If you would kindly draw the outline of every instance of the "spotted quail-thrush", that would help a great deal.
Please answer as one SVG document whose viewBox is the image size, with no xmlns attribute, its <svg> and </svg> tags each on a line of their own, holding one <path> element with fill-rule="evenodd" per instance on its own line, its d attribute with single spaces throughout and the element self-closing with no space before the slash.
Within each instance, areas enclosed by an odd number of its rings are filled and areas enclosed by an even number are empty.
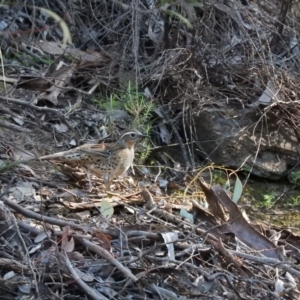
<svg viewBox="0 0 300 300">
<path fill-rule="evenodd" d="M 46 160 L 55 161 L 74 166 L 78 166 L 86 168 L 90 186 L 91 187 L 90 172 L 98 176 L 98 177 L 107 176 L 107 180 L 106 189 L 108 189 L 113 179 L 121 175 L 129 169 L 133 162 L 134 158 L 134 144 L 141 138 L 147 137 L 136 130 L 131 130 L 122 134 L 116 142 L 112 143 L 90 144 L 86 144 L 67 151 L 61 152 L 54 154 L 40 157 L 39 160 Z"/>
</svg>

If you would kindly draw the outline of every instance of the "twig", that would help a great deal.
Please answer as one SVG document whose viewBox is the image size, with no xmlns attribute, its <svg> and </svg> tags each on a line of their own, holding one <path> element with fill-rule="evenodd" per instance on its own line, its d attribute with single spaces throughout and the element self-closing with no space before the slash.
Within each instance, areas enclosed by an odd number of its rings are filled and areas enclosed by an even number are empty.
<svg viewBox="0 0 300 300">
<path fill-rule="evenodd" d="M 23 176 L 23 178 L 25 178 L 27 180 L 35 182 L 41 185 L 48 186 L 52 188 L 57 188 L 61 189 L 66 185 L 62 182 L 58 182 L 58 181 L 51 182 L 48 180 L 43 180 L 39 178 L 36 178 L 27 176 Z"/>
<path fill-rule="evenodd" d="M 173 130 L 182 151 L 183 158 L 185 161 L 187 165 L 187 167 L 190 167 L 190 160 L 188 158 L 187 152 L 185 146 L 179 133 L 174 123 L 168 116 L 165 111 L 160 110 L 160 112 L 165 119 L 166 119 L 167 123 L 168 123 L 172 126 L 172 130 Z"/>
<path fill-rule="evenodd" d="M 1 100 L 16 104 L 31 108 L 38 111 L 49 112 L 54 113 L 60 116 L 62 116 L 63 115 L 61 111 L 59 110 L 46 107 L 42 107 L 36 106 L 32 104 L 25 101 L 19 100 L 14 98 L 10 98 L 2 96 L 0 96 L 0 100 Z"/>
<path fill-rule="evenodd" d="M 67 8 L 67 7 L 64 2 L 60 0 L 56 0 L 56 1 L 60 7 L 61 9 L 61 11 L 65 12 L 64 15 L 66 21 L 74 26 L 74 24 L 75 24 L 73 19 L 71 18 L 70 13 Z"/>
<path fill-rule="evenodd" d="M 280 14 L 279 17 L 278 21 L 276 22 L 277 32 L 274 32 L 273 35 L 272 39 L 270 43 L 270 47 L 273 51 L 276 45 L 277 46 L 279 41 L 282 36 L 283 31 L 287 14 L 291 6 L 291 0 L 285 0 L 287 1 L 282 1 Z"/>
<path fill-rule="evenodd" d="M 170 227 L 170 223 L 177 227 L 177 229 L 180 228 L 190 228 L 191 230 L 195 230 L 195 234 L 200 235 L 200 237 L 205 236 L 208 243 L 212 240 L 216 242 L 218 241 L 217 237 L 216 237 L 209 233 L 209 231 L 213 229 L 211 228 L 206 231 L 200 228 L 195 225 L 188 222 L 182 220 L 181 217 L 174 215 L 173 214 L 168 212 L 163 209 L 157 208 L 150 192 L 145 188 L 142 192 L 141 194 L 143 198 L 144 198 L 146 202 L 146 206 L 149 211 L 145 214 L 160 223 L 164 222 L 167 223 L 168 222 Z M 151 214 L 154 214 L 158 217 L 156 217 Z M 161 220 L 166 220 L 166 222 L 165 221 Z"/>
<path fill-rule="evenodd" d="M 39 293 L 39 289 L 37 275 L 35 271 L 36 269 L 33 264 L 31 258 L 30 260 L 30 255 L 26 244 L 21 233 L 17 224 L 17 222 L 15 216 L 12 217 L 12 222 L 13 222 L 15 226 L 14 225 L 17 234 L 19 238 L 24 251 L 25 251 L 27 258 L 28 261 L 27 262 L 34 278 L 34 282 L 36 290 L 36 293 Z"/>
<path fill-rule="evenodd" d="M 40 229 L 32 226 L 22 221 L 18 221 L 17 223 L 19 227 L 20 227 L 25 231 L 30 234 L 37 235 L 45 231 L 44 229 Z M 87 234 L 83 235 L 85 234 L 70 233 L 70 237 L 81 238 L 90 239 L 94 238 L 91 235 Z M 63 235 L 63 231 L 55 231 L 52 236 L 56 236 L 60 237 Z"/>
<path fill-rule="evenodd" d="M 104 296 L 94 289 L 93 289 L 86 284 L 79 276 L 76 271 L 71 264 L 71 263 L 66 254 L 59 253 L 59 260 L 63 260 L 68 270 L 74 279 L 77 284 L 84 290 L 87 295 L 88 295 L 93 299 L 97 300 L 101 299 L 106 300 L 110 300 Z"/>
<path fill-rule="evenodd" d="M 0 121 L 0 127 L 3 127 L 9 129 L 13 131 L 27 133 L 31 133 L 31 130 L 27 129 L 11 123 L 1 120 Z"/>
<path fill-rule="evenodd" d="M 0 109 L 0 111 L 2 111 L 10 115 L 11 116 L 18 118 L 20 118 L 20 116 L 16 113 L 12 111 L 8 108 L 4 106 L 1 106 Z"/>
<path fill-rule="evenodd" d="M 277 259 L 265 257 L 260 257 L 244 253 L 237 251 L 232 250 L 228 250 L 228 252 L 230 252 L 235 255 L 242 258 L 253 261 L 258 263 L 265 264 L 277 267 L 282 269 L 299 278 L 300 278 L 300 272 L 288 265 L 288 263 L 277 260 Z"/>
<path fill-rule="evenodd" d="M 30 218 L 48 223 L 59 226 L 63 227 L 65 226 L 69 226 L 75 228 L 77 228 L 83 230 L 84 226 L 82 225 L 57 219 L 50 217 L 44 216 L 40 214 L 30 211 L 22 207 L 16 203 L 10 200 L 5 196 L 1 197 L 2 202 L 24 216 Z"/>
<path fill-rule="evenodd" d="M 0 263 L 1 269 L 8 267 L 16 272 L 24 273 L 28 274 L 32 274 L 32 270 L 31 270 L 25 265 L 16 260 L 12 259 L 2 258 L 0 258 Z"/>
<path fill-rule="evenodd" d="M 37 220 L 54 225 L 61 226 L 59 227 L 69 226 L 76 229 L 87 232 L 92 232 L 93 230 L 88 225 L 84 224 L 77 224 L 72 222 L 45 216 L 42 215 L 28 210 L 22 207 L 16 203 L 8 199 L 6 196 L 0 195 L 0 198 L 3 202 L 5 204 L 24 216 L 33 219 Z M 111 230 L 106 230 L 108 231 L 103 231 L 104 234 L 112 236 L 114 238 L 118 238 L 118 233 Z"/>
<path fill-rule="evenodd" d="M 144 14 L 152 14 L 159 13 L 159 12 L 167 10 L 170 7 L 174 5 L 180 5 L 180 2 L 178 1 L 171 2 L 160 6 L 161 7 L 149 9 L 141 9 L 137 7 L 132 5 L 128 5 L 120 1 L 116 0 L 112 0 L 112 2 L 113 2 L 121 7 L 125 10 L 130 10 L 138 12 Z"/>
<path fill-rule="evenodd" d="M 108 251 L 101 247 L 85 239 L 78 239 L 82 244 L 95 253 L 99 254 L 100 256 L 104 258 L 116 267 L 125 275 L 129 278 L 133 280 L 134 282 L 138 281 L 138 278 L 133 275 L 130 271 L 130 270 L 125 267 L 108 252 Z"/>
<path fill-rule="evenodd" d="M 34 227 L 30 225 L 23 221 L 17 221 L 18 226 L 24 230 L 22 231 L 27 231 L 25 232 L 29 234 L 37 235 L 45 231 L 42 229 L 40 229 L 36 227 Z"/>
</svg>

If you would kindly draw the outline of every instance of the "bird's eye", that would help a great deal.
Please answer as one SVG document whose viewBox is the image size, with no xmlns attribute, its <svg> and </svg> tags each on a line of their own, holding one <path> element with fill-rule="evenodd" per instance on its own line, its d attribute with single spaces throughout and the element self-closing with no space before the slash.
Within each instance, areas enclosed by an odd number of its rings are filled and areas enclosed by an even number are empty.
<svg viewBox="0 0 300 300">
<path fill-rule="evenodd" d="M 136 134 L 135 133 L 131 133 L 130 136 L 131 138 L 135 138 L 136 136 Z"/>
</svg>

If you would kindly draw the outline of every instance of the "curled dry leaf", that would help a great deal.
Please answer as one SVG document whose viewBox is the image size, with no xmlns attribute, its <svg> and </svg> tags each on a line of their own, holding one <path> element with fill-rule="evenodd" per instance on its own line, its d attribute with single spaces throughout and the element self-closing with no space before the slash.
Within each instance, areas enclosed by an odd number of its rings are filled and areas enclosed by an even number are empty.
<svg viewBox="0 0 300 300">
<path fill-rule="evenodd" d="M 46 232 L 44 231 L 40 232 L 36 237 L 35 236 L 34 243 L 39 243 L 45 239 L 52 236 L 52 231 L 48 230 Z"/>
<path fill-rule="evenodd" d="M 168 257 L 173 260 L 175 260 L 174 241 L 175 243 L 178 239 L 178 233 L 176 232 L 168 232 L 164 233 L 161 233 L 162 236 L 166 244 L 166 246 L 168 250 Z"/>
<path fill-rule="evenodd" d="M 230 216 L 229 221 L 226 225 L 227 229 L 236 235 L 239 240 L 243 241 L 247 245 L 253 249 L 260 251 L 264 255 L 268 257 L 275 258 L 281 260 L 281 253 L 279 248 L 267 238 L 259 232 L 254 229 L 247 221 L 243 216 L 238 207 L 228 196 L 222 188 L 221 186 L 217 185 L 212 187 L 212 190 L 215 195 L 217 195 L 218 200 L 228 211 Z"/>
<path fill-rule="evenodd" d="M 74 245 L 75 245 L 73 237 L 70 237 L 71 230 L 69 226 L 65 226 L 63 229 L 61 244 L 61 248 L 66 252 L 72 252 L 74 249 Z"/>
<path fill-rule="evenodd" d="M 68 252 L 66 253 L 69 259 L 73 261 L 74 262 L 76 262 L 76 265 L 79 267 L 84 266 L 85 263 L 84 256 L 80 253 L 76 251 L 72 252 Z"/>
<path fill-rule="evenodd" d="M 11 271 L 9 272 L 5 274 L 4 274 L 3 278 L 4 280 L 8 280 L 14 277 L 15 277 L 15 272 L 13 271 Z"/>
<path fill-rule="evenodd" d="M 97 238 L 99 241 L 102 247 L 108 251 L 111 252 L 111 246 L 110 242 L 112 238 L 111 237 L 111 236 L 106 235 L 101 231 L 99 229 L 95 229 L 92 234 L 92 236 Z"/>
<path fill-rule="evenodd" d="M 36 251 L 42 248 L 42 244 L 40 243 L 36 245 L 35 245 L 29 249 L 28 253 L 31 254 L 35 253 Z"/>
</svg>

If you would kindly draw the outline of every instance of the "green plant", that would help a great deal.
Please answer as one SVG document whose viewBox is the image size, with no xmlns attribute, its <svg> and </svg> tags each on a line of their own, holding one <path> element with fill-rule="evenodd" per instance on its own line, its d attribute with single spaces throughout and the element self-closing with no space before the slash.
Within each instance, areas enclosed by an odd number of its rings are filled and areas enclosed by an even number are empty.
<svg viewBox="0 0 300 300">
<path fill-rule="evenodd" d="M 241 170 L 247 173 L 249 173 L 251 171 L 251 167 L 247 165 L 244 165 Z"/>
<path fill-rule="evenodd" d="M 100 107 L 100 108 L 109 112 L 112 112 L 117 109 L 124 110 L 132 117 L 132 121 L 130 122 L 129 127 L 133 129 L 136 129 L 145 134 L 149 135 L 152 127 L 152 121 L 151 123 L 152 114 L 154 107 L 153 101 L 151 101 L 140 92 L 137 87 L 130 79 L 123 89 L 123 92 L 118 93 L 112 93 L 106 101 L 95 99 L 93 99 L 93 102 Z M 147 138 L 143 140 L 141 150 L 138 155 L 138 160 L 140 164 L 149 156 L 151 148 L 150 141 L 151 139 Z"/>
<path fill-rule="evenodd" d="M 137 128 L 142 127 L 143 130 L 148 134 L 151 128 L 151 124 L 149 123 L 151 118 L 151 114 L 154 108 L 153 102 L 148 100 L 143 94 L 139 92 L 136 86 L 129 80 L 125 93 L 121 96 L 124 100 L 124 107 L 126 111 L 134 117 L 133 122 L 132 120 L 132 125 Z"/>
<path fill-rule="evenodd" d="M 263 197 L 263 201 L 262 201 L 260 206 L 268 208 L 272 207 L 275 203 L 277 196 L 276 198 L 276 194 L 271 192 L 270 194 L 264 194 Z"/>
<path fill-rule="evenodd" d="M 8 170 L 21 164 L 25 164 L 29 162 L 31 160 L 15 161 L 8 161 L 0 160 L 0 173 L 3 173 Z"/>
<path fill-rule="evenodd" d="M 228 178 L 227 177 L 226 172 L 222 171 L 224 170 L 213 169 L 211 170 L 212 174 L 212 183 L 214 184 L 218 184 L 222 185 L 226 184 Z"/>
<path fill-rule="evenodd" d="M 296 196 L 295 196 L 291 198 L 292 202 L 294 206 L 299 205 L 300 201 L 300 195 Z"/>
<path fill-rule="evenodd" d="M 111 94 L 108 101 L 102 101 L 98 99 L 94 98 L 93 101 L 95 104 L 99 106 L 99 108 L 110 112 L 117 109 L 122 109 L 123 107 L 122 103 L 120 102 L 117 95 L 115 94 Z"/>
<path fill-rule="evenodd" d="M 290 182 L 293 186 L 295 189 L 295 187 L 299 187 L 300 185 L 300 170 L 295 170 L 297 171 L 292 171 L 288 176 L 288 178 Z"/>
<path fill-rule="evenodd" d="M 291 196 L 287 198 L 284 202 L 283 207 L 288 208 L 294 208 L 295 206 L 299 206 L 300 202 L 300 195 L 295 195 L 297 196 Z"/>
<path fill-rule="evenodd" d="M 132 124 L 132 128 L 136 128 L 145 134 L 149 135 L 150 131 L 151 131 L 152 125 L 151 119 L 153 110 L 154 110 L 154 106 L 153 102 L 146 98 L 131 81 L 128 81 L 125 91 L 121 98 L 124 100 L 124 109 L 133 117 Z M 140 163 L 144 161 L 149 155 L 151 150 L 150 139 L 146 138 L 142 143 L 143 146 L 139 156 Z"/>
<path fill-rule="evenodd" d="M 14 54 L 14 58 L 15 58 L 18 60 L 19 64 L 24 66 L 27 67 L 34 66 L 40 63 L 44 64 L 49 66 L 50 65 L 54 63 L 54 60 L 50 60 L 52 59 L 37 56 L 31 55 L 24 53 L 15 52 Z"/>
</svg>

